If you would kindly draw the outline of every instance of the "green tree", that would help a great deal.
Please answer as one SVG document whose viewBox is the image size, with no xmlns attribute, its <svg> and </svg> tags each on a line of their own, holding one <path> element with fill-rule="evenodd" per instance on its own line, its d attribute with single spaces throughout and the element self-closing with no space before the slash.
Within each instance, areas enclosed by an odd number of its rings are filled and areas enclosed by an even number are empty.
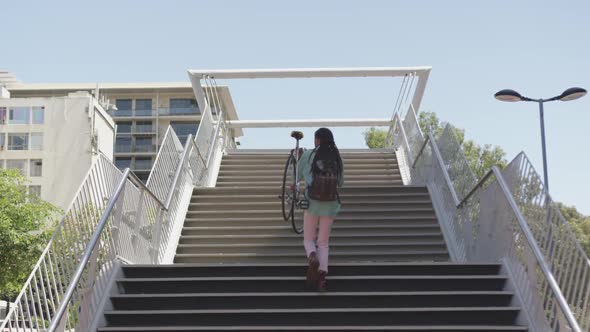
<svg viewBox="0 0 590 332">
<path fill-rule="evenodd" d="M 576 237 L 588 255 L 590 253 L 590 216 L 586 216 L 582 214 L 573 206 L 569 206 L 562 203 L 557 203 L 561 213 L 564 217 L 569 223 Z"/>
<path fill-rule="evenodd" d="M 372 149 L 380 148 L 384 148 L 387 135 L 387 131 L 386 131 L 382 129 L 378 129 L 373 127 L 367 130 L 363 133 L 365 138 L 365 142 L 368 147 Z"/>
<path fill-rule="evenodd" d="M 25 185 L 27 180 L 18 170 L 11 169 L 5 170 L 0 168 L 0 266 L 2 270 L 0 274 L 0 298 L 7 298 L 14 299 L 22 287 L 31 272 L 41 253 L 47 243 L 55 224 L 59 209 L 49 203 L 27 194 Z"/>
<path fill-rule="evenodd" d="M 501 147 L 488 144 L 482 146 L 471 140 L 465 140 L 465 129 L 457 128 L 451 124 L 451 126 L 459 144 L 461 145 L 466 158 L 475 174 L 478 179 L 482 177 L 486 172 L 490 170 L 492 166 L 497 166 L 501 168 L 505 167 L 507 163 L 505 151 Z M 446 122 L 441 122 L 435 112 L 421 112 L 419 116 L 419 124 L 422 130 L 425 134 L 431 132 L 435 138 L 439 137 L 448 123 Z"/>
<path fill-rule="evenodd" d="M 489 144 L 480 145 L 471 140 L 465 140 L 465 130 L 451 125 L 458 142 L 461 146 L 467 160 L 478 179 L 480 179 L 493 166 L 497 166 L 501 169 L 507 165 L 506 154 L 504 150 L 499 146 L 493 146 Z M 558 203 L 560 210 L 564 217 L 569 223 L 578 240 L 589 255 L 590 253 L 590 217 L 581 214 L 573 207 Z M 440 137 L 448 123 L 441 121 L 435 112 L 428 112 L 424 111 L 419 114 L 419 126 L 424 134 L 432 133 L 435 138 Z M 366 145 L 372 148 L 377 148 L 384 147 L 384 139 L 388 133 L 384 130 L 372 128 L 364 132 Z M 512 193 L 517 195 L 516 199 L 527 200 L 531 200 L 541 192 L 537 192 L 539 187 L 539 183 L 531 183 L 523 187 L 524 192 L 520 193 Z M 378 138 L 383 137 L 383 142 Z"/>
</svg>

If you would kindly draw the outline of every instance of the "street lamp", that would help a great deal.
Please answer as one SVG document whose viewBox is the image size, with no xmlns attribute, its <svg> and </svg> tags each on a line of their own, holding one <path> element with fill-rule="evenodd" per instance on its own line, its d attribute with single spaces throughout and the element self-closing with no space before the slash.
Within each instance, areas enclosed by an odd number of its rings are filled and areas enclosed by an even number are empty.
<svg viewBox="0 0 590 332">
<path fill-rule="evenodd" d="M 523 101 L 536 102 L 539 104 L 541 129 L 544 176 L 545 188 L 548 193 L 549 189 L 547 166 L 546 150 L 545 137 L 543 104 L 546 102 L 558 100 L 563 101 L 569 101 L 581 98 L 588 93 L 585 89 L 577 87 L 566 89 L 561 95 L 546 99 L 534 99 L 526 97 L 511 89 L 505 89 L 498 92 L 494 95 L 497 100 L 508 102 L 514 102 Z"/>
</svg>

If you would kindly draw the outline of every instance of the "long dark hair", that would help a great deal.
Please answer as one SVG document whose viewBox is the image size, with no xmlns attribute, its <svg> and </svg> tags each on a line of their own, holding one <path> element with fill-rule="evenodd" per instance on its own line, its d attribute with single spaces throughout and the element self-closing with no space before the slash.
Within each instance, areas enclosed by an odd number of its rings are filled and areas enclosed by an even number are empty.
<svg viewBox="0 0 590 332">
<path fill-rule="evenodd" d="M 332 160 L 336 161 L 338 167 L 338 171 L 342 170 L 342 160 L 338 149 L 334 141 L 333 133 L 327 128 L 319 128 L 314 135 L 315 139 L 319 139 L 319 144 L 315 150 L 315 155 L 312 164 L 311 170 L 312 174 L 316 174 L 320 171 L 317 165 L 317 160 Z"/>
</svg>

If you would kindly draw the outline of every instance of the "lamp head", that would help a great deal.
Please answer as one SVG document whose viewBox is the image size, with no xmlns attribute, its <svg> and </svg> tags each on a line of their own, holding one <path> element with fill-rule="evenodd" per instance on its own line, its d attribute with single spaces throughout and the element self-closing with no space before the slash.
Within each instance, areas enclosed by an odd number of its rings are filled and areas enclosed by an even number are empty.
<svg viewBox="0 0 590 332">
<path fill-rule="evenodd" d="M 564 101 L 569 101 L 581 98 L 582 97 L 588 93 L 585 89 L 577 87 L 573 87 L 566 90 L 558 97 L 559 100 Z"/>
<path fill-rule="evenodd" d="M 523 101 L 523 97 L 517 92 L 513 90 L 509 89 L 505 89 L 496 93 L 494 96 L 497 100 L 508 102 L 514 102 Z"/>
</svg>

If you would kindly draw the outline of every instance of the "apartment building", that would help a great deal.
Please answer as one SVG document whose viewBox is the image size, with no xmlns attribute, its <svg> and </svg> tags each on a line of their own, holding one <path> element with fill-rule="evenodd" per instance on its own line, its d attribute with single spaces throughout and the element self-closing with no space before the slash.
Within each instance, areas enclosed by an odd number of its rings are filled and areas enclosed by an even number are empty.
<svg viewBox="0 0 590 332">
<path fill-rule="evenodd" d="M 99 152 L 112 159 L 115 134 L 115 123 L 106 111 L 89 92 L 71 92 L 63 96 L 55 97 L 17 97 L 10 94 L 10 90 L 4 86 L 0 88 L 2 92 L 0 99 L 0 168 L 18 168 L 29 180 L 28 191 L 57 206 L 66 209 Z"/>
<path fill-rule="evenodd" d="M 122 83 L 58 84 L 11 84 L 9 89 L 12 96 L 22 98 L 63 96 L 74 91 L 86 91 L 96 97 L 104 104 L 116 125 L 116 138 L 114 146 L 114 162 L 121 169 L 128 167 L 132 169 L 139 178 L 146 181 L 156 157 L 159 146 L 169 125 L 173 128 L 183 144 L 190 133 L 195 134 L 198 128 L 202 113 L 197 105 L 190 81 L 180 83 Z M 228 87 L 222 86 L 216 89 L 216 97 L 229 119 L 238 119 Z"/>
</svg>

